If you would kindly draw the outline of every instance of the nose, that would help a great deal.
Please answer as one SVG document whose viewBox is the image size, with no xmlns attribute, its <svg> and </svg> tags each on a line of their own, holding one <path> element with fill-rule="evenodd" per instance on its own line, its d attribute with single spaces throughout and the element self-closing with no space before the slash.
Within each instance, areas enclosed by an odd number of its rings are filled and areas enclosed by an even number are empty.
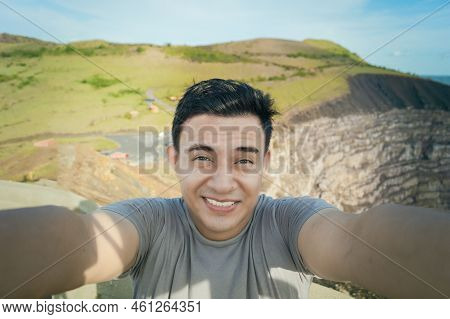
<svg viewBox="0 0 450 319">
<path fill-rule="evenodd" d="M 237 183 L 231 169 L 226 166 L 228 165 L 220 165 L 220 167 L 216 167 L 215 171 L 210 178 L 208 182 L 208 187 L 212 190 L 218 194 L 229 194 L 233 192 L 237 187 Z"/>
</svg>

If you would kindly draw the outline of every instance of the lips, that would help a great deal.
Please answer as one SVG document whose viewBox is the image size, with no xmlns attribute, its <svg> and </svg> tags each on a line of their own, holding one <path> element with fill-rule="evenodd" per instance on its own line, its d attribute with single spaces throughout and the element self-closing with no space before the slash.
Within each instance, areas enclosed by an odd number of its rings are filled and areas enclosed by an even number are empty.
<svg viewBox="0 0 450 319">
<path fill-rule="evenodd" d="M 218 211 L 230 211 L 234 209 L 240 202 L 240 201 L 233 200 L 231 199 L 219 200 L 208 197 L 203 197 L 204 200 L 206 204 L 210 209 Z"/>
</svg>

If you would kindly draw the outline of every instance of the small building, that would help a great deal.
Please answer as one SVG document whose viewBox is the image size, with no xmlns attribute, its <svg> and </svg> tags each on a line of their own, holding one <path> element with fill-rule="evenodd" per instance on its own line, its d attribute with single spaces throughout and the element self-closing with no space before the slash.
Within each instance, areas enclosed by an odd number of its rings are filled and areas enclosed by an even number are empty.
<svg viewBox="0 0 450 319">
<path fill-rule="evenodd" d="M 46 148 L 55 146 L 58 143 L 52 138 L 50 139 L 48 139 L 35 142 L 33 144 L 35 147 Z"/>
<path fill-rule="evenodd" d="M 157 105 L 156 107 L 156 105 L 152 103 L 153 104 L 149 104 L 148 106 L 148 110 L 152 112 L 156 112 L 155 113 L 159 112 L 159 109 Z"/>
<path fill-rule="evenodd" d="M 111 154 L 110 153 L 110 158 L 115 159 L 128 159 L 129 155 L 128 153 L 120 152 L 115 152 Z"/>
</svg>

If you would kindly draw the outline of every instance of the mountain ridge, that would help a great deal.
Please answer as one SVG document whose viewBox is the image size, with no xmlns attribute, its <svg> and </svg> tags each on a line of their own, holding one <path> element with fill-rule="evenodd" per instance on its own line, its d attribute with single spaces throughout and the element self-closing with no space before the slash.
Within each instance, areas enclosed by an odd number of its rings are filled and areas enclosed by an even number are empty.
<svg viewBox="0 0 450 319">
<path fill-rule="evenodd" d="M 270 38 L 261 38 L 212 44 L 205 46 L 157 46 L 150 44 L 121 44 L 100 40 L 74 41 L 68 46 L 17 35 L 1 33 L 0 40 L 0 92 L 7 92 L 0 100 L 0 125 L 1 141 L 21 141 L 25 138 L 37 137 L 44 132 L 59 135 L 79 135 L 102 132 L 107 133 L 134 130 L 137 126 L 150 125 L 160 128 L 170 124 L 171 114 L 163 111 L 155 114 L 148 111 L 144 93 L 150 90 L 155 97 L 173 109 L 176 104 L 174 97 L 180 97 L 191 83 L 214 77 L 235 79 L 243 81 L 272 95 L 281 113 L 310 109 L 325 103 L 334 110 L 332 102 L 345 96 L 352 91 L 348 80 L 359 74 L 391 74 L 414 80 L 412 75 L 371 65 L 364 62 L 355 54 L 336 43 L 321 39 L 306 39 L 302 41 Z M 130 112 L 138 112 L 136 117 L 129 118 Z"/>
</svg>

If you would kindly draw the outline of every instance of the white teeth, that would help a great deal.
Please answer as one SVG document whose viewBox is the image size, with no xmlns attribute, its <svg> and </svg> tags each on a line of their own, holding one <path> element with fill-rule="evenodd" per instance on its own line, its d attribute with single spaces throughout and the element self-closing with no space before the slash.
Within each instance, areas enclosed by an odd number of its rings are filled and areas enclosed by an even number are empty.
<svg viewBox="0 0 450 319">
<path fill-rule="evenodd" d="M 207 198 L 205 197 L 208 202 L 213 205 L 223 207 L 228 207 L 234 204 L 236 202 L 219 202 L 212 199 Z"/>
</svg>

